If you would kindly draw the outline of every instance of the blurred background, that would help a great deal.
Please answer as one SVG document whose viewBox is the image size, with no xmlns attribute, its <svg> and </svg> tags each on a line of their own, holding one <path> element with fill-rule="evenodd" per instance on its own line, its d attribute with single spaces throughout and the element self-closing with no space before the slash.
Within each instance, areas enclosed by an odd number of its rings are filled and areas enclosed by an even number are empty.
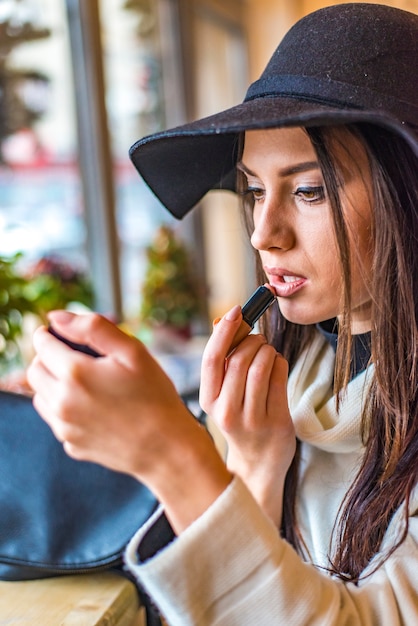
<svg viewBox="0 0 418 626">
<path fill-rule="evenodd" d="M 225 192 L 210 193 L 196 210 L 180 222 L 173 220 L 139 178 L 128 157 L 129 146 L 143 136 L 225 108 L 242 100 L 249 83 L 257 78 L 283 34 L 301 16 L 333 2 L 301 0 L 0 0 L 0 374 L 19 360 L 25 335 L 25 318 L 42 319 L 48 309 L 64 306 L 95 308 L 152 343 L 156 329 L 176 328 L 176 341 L 170 333 L 160 341 L 168 352 L 178 339 L 182 351 L 186 342 L 209 334 L 212 320 L 238 302 L 243 304 L 254 287 L 252 257 L 244 235 L 235 197 Z M 418 0 L 384 3 L 418 13 Z"/>
</svg>

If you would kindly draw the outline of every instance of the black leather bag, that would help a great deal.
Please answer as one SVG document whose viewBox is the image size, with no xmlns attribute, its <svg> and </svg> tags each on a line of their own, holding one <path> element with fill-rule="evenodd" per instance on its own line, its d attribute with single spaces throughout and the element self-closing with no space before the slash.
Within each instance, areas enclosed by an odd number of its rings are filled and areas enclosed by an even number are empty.
<svg viewBox="0 0 418 626">
<path fill-rule="evenodd" d="M 128 476 L 91 463 L 72 460 L 34 409 L 30 397 L 2 391 L 0 395 L 0 579 L 12 581 L 95 571 L 121 567 L 123 553 L 127 543 L 139 527 L 147 520 L 158 504 L 153 494 L 144 486 Z"/>
</svg>

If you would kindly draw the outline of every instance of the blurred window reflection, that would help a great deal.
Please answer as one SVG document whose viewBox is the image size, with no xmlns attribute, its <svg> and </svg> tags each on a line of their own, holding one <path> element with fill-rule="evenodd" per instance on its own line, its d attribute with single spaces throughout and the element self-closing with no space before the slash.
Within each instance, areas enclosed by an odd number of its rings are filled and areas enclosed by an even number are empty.
<svg viewBox="0 0 418 626">
<path fill-rule="evenodd" d="M 77 140 L 76 98 L 81 96 L 75 93 L 66 2 L 62 0 L 0 0 L 0 256 L 9 256 L 17 252 L 23 252 L 24 263 L 31 264 L 42 256 L 55 254 L 87 272 L 91 273 L 91 236 L 100 237 L 98 233 L 87 234 L 87 211 L 101 211 L 101 206 L 88 206 L 81 182 Z M 103 61 L 106 89 L 105 96 L 112 153 L 112 170 L 116 199 L 116 211 L 124 314 L 129 317 L 138 314 L 141 282 L 144 271 L 144 249 L 161 223 L 171 222 L 167 213 L 140 179 L 128 158 L 128 149 L 136 139 L 164 127 L 164 115 L 158 10 L 159 2 L 143 0 L 99 0 L 101 23 L 95 25 L 101 32 Z M 103 241 L 94 247 L 103 251 L 107 242 Z M 100 283 L 95 289 L 106 289 L 106 285 Z"/>
<path fill-rule="evenodd" d="M 144 249 L 150 242 L 160 224 L 173 222 L 168 213 L 139 177 L 128 157 L 129 147 L 139 138 L 162 129 L 165 125 L 163 81 L 163 65 L 159 19 L 161 2 L 150 0 L 101 0 L 100 6 L 104 68 L 106 87 L 106 102 L 109 119 L 117 211 L 116 215 L 120 248 L 121 280 L 125 315 L 131 317 L 138 313 L 140 298 L 140 288 L 145 269 Z M 166 95 L 167 100 L 175 98 L 175 93 Z"/>
<path fill-rule="evenodd" d="M 56 0 L 37 0 L 6 1 L 0 2 L 0 159 L 0 255 L 8 256 L 18 251 L 23 252 L 28 263 L 48 253 L 58 253 L 79 266 L 86 268 L 85 229 L 83 218 L 83 200 L 80 192 L 73 99 L 67 28 L 63 3 Z"/>
</svg>

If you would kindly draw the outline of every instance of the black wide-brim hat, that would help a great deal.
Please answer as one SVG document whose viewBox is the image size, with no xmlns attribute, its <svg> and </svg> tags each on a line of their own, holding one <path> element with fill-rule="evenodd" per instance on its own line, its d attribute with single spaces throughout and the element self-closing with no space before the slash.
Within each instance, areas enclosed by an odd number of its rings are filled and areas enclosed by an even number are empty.
<svg viewBox="0 0 418 626">
<path fill-rule="evenodd" d="M 210 189 L 235 189 L 238 135 L 247 130 L 284 127 L 330 125 L 358 122 L 367 122 L 386 128 L 404 137 L 418 156 L 418 15 L 383 5 L 363 3 L 350 3 L 324 8 L 305 17 L 293 26 L 277 48 L 260 78 L 250 86 L 243 103 L 211 116 L 143 138 L 130 147 L 130 156 L 135 167 L 156 196 L 175 217 L 181 218 L 195 206 Z"/>
</svg>

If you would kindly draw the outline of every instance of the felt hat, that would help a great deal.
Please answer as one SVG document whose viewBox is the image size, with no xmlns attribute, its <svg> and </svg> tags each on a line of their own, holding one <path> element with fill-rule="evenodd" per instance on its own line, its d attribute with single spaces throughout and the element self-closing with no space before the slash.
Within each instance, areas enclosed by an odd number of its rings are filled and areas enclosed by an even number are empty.
<svg viewBox="0 0 418 626">
<path fill-rule="evenodd" d="M 242 131 L 261 128 L 328 125 L 355 122 L 368 122 L 385 127 L 404 137 L 418 156 L 418 15 L 387 6 L 367 3 L 351 3 L 332 6 L 314 12 L 301 19 L 289 31 L 273 54 L 261 77 L 249 87 L 244 102 L 212 116 L 142 138 L 131 147 L 130 156 L 139 173 L 158 198 L 175 217 L 181 218 L 211 189 L 235 189 L 237 149 L 237 138 Z"/>
</svg>

